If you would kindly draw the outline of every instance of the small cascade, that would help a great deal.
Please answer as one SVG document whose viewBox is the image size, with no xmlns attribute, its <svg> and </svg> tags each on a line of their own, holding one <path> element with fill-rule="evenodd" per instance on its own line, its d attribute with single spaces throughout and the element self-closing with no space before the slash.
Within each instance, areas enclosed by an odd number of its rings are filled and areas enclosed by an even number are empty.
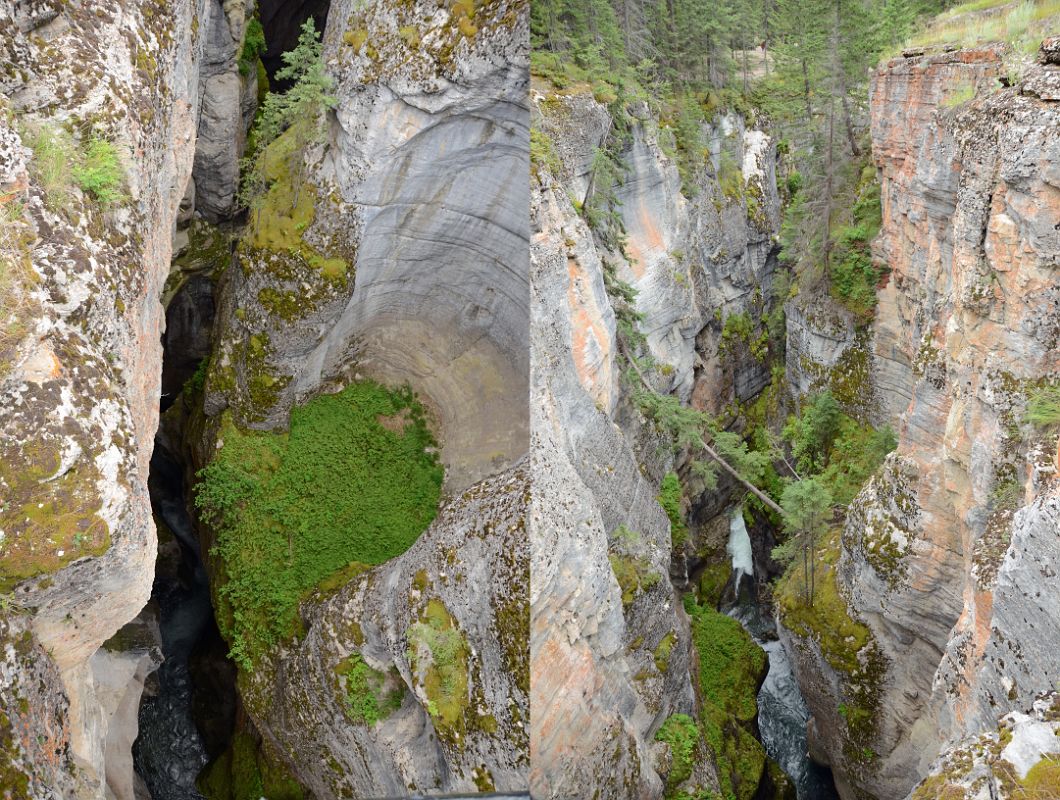
<svg viewBox="0 0 1060 800">
<path fill-rule="evenodd" d="M 735 594 L 739 597 L 742 579 L 747 576 L 753 584 L 754 572 L 753 555 L 751 541 L 743 518 L 742 509 L 738 508 L 733 513 L 730 520 L 730 534 L 727 545 L 727 550 L 732 562 Z"/>
<path fill-rule="evenodd" d="M 830 770 L 811 761 L 808 754 L 807 729 L 809 714 L 795 677 L 790 660 L 777 638 L 775 623 L 768 608 L 763 609 L 759 602 L 752 542 L 744 520 L 742 508 L 738 507 L 732 512 L 727 550 L 732 562 L 734 589 L 731 602 L 719 610 L 738 620 L 768 655 L 769 671 L 758 695 L 758 722 L 762 742 L 768 755 L 778 763 L 795 784 L 799 800 L 839 800 Z"/>
</svg>

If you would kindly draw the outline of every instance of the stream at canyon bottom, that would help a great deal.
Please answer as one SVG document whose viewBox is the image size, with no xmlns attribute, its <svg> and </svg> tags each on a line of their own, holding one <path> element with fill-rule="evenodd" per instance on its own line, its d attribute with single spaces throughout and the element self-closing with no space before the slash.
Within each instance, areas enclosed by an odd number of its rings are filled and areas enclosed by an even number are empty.
<svg viewBox="0 0 1060 800">
<path fill-rule="evenodd" d="M 154 513 L 175 541 L 160 535 L 160 548 L 163 552 L 152 591 L 152 601 L 157 603 L 164 661 L 155 674 L 154 693 L 146 692 L 139 711 L 139 734 L 133 747 L 135 769 L 148 786 L 153 800 L 202 800 L 195 786 L 196 778 L 209 759 L 204 740 L 193 716 L 193 684 L 190 660 L 194 649 L 210 636 L 214 625 L 207 575 L 200 557 L 198 544 L 185 502 L 181 467 L 160 444 L 156 443 L 149 484 Z"/>
<path fill-rule="evenodd" d="M 806 731 L 809 713 L 797 684 L 789 658 L 777 637 L 775 623 L 770 615 L 765 615 L 758 601 L 752 545 L 741 511 L 738 507 L 732 514 L 727 550 L 732 560 L 735 601 L 720 610 L 739 621 L 767 653 L 769 665 L 768 674 L 758 694 L 758 722 L 762 741 L 768 755 L 775 760 L 795 783 L 798 800 L 839 800 L 830 770 L 809 759 Z"/>
</svg>

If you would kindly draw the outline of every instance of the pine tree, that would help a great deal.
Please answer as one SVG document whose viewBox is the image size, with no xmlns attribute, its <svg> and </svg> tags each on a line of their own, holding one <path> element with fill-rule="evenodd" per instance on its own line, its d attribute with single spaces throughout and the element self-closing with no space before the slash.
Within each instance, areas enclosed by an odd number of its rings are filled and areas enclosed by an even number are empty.
<svg viewBox="0 0 1060 800">
<path fill-rule="evenodd" d="M 266 155 L 269 147 L 289 130 L 291 139 L 285 148 L 288 158 L 288 167 L 298 173 L 294 184 L 301 187 L 302 156 L 306 147 L 323 136 L 323 112 L 334 107 L 338 101 L 330 93 L 334 82 L 325 72 L 322 57 L 322 43 L 311 16 L 303 25 L 296 47 L 282 55 L 285 66 L 276 72 L 276 79 L 293 81 L 291 88 L 283 94 L 269 92 L 263 100 L 250 140 L 250 153 L 241 163 L 242 177 L 238 198 L 243 206 L 254 211 L 260 209 L 268 184 L 266 176 Z M 294 196 L 294 205 L 299 201 L 297 190 Z"/>
<path fill-rule="evenodd" d="M 799 552 L 802 556 L 805 585 L 805 598 L 807 605 L 812 606 L 815 592 L 814 552 L 820 535 L 827 529 L 827 521 L 832 499 L 828 490 L 818 478 L 811 477 L 789 484 L 784 490 L 781 497 L 784 526 L 790 537 L 784 544 L 774 549 L 774 557 L 783 562 L 791 562 Z"/>
</svg>

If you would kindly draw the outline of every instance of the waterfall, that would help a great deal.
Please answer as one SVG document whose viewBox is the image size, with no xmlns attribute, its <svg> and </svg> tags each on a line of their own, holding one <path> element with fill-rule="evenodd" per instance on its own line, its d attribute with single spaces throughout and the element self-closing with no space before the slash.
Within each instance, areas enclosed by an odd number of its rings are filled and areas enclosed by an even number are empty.
<svg viewBox="0 0 1060 800">
<path fill-rule="evenodd" d="M 732 564 L 734 585 L 734 596 L 719 609 L 740 622 L 768 655 L 769 671 L 758 695 L 758 721 L 762 742 L 768 755 L 777 762 L 794 782 L 798 800 L 839 800 L 830 771 L 809 760 L 806 726 L 809 714 L 792 669 L 792 665 L 777 636 L 771 608 L 760 606 L 754 578 L 754 558 L 751 540 L 745 524 L 741 507 L 737 507 L 730 516 L 730 534 L 726 548 Z M 742 595 L 740 590 L 744 575 L 749 578 L 748 588 Z"/>
<path fill-rule="evenodd" d="M 743 519 L 742 507 L 738 507 L 733 511 L 730 521 L 730 534 L 727 545 L 727 551 L 731 559 L 735 582 L 734 591 L 738 597 L 742 578 L 746 575 L 753 580 L 754 572 L 751 541 Z"/>
</svg>

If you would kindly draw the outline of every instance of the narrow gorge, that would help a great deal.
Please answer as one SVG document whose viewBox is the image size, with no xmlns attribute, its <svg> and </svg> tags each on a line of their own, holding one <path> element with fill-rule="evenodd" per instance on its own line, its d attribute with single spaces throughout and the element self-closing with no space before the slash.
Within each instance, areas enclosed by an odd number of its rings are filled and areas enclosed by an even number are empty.
<svg viewBox="0 0 1060 800">
<path fill-rule="evenodd" d="M 0 0 L 0 800 L 318 800 L 446 797 L 554 800 L 1060 800 L 1060 4 L 1048 0 Z"/>
</svg>

